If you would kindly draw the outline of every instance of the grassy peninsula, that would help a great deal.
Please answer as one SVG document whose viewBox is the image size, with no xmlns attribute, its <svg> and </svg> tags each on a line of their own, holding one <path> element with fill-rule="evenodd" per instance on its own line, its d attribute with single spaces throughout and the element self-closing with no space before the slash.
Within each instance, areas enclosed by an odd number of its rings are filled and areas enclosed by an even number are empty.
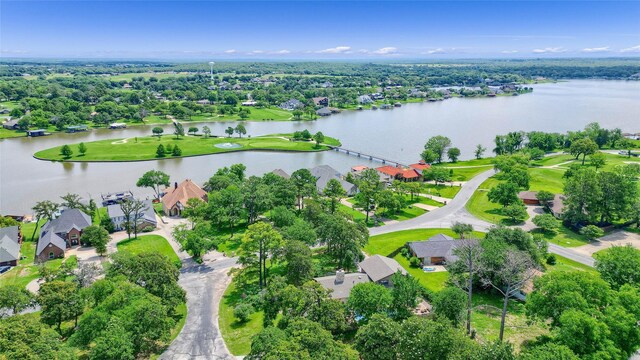
<svg viewBox="0 0 640 360">
<path fill-rule="evenodd" d="M 40 151 L 34 154 L 35 158 L 42 160 L 77 162 L 103 162 L 140 161 L 187 157 L 239 151 L 256 151 L 311 152 L 328 150 L 330 145 L 337 146 L 341 144 L 338 140 L 330 137 L 325 137 L 319 145 L 313 140 L 294 141 L 291 134 L 276 134 L 263 136 L 240 138 L 207 137 L 201 136 L 186 136 L 178 138 L 172 135 L 101 140 L 92 142 L 83 143 L 87 150 L 83 155 L 80 151 L 80 144 L 72 144 L 55 147 Z M 158 149 L 161 144 L 165 152 L 164 156 L 158 156 Z M 72 153 L 63 155 L 63 146 L 68 146 Z M 180 151 L 173 151 L 177 145 Z"/>
</svg>

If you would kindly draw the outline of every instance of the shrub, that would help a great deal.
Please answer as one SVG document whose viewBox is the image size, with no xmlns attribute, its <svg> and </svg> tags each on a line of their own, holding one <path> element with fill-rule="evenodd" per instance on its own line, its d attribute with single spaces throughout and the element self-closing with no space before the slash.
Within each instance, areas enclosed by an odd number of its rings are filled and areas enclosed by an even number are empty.
<svg viewBox="0 0 640 360">
<path fill-rule="evenodd" d="M 404 257 L 408 259 L 411 258 L 411 255 L 408 248 L 406 247 L 402 247 L 400 251 L 400 254 Z"/>
<path fill-rule="evenodd" d="M 557 261 L 557 259 L 555 255 L 554 254 L 550 254 L 547 256 L 546 263 L 549 265 L 555 265 Z"/>
<path fill-rule="evenodd" d="M 604 231 L 598 227 L 594 225 L 587 225 L 580 230 L 580 233 L 592 241 L 604 235 Z"/>
<path fill-rule="evenodd" d="M 244 323 L 248 321 L 250 316 L 254 311 L 254 309 L 250 304 L 242 303 L 235 307 L 233 312 L 235 317 L 240 323 Z"/>
<path fill-rule="evenodd" d="M 421 263 L 420 259 L 416 257 L 412 257 L 409 259 L 410 265 L 410 266 L 415 267 L 420 267 Z"/>
</svg>

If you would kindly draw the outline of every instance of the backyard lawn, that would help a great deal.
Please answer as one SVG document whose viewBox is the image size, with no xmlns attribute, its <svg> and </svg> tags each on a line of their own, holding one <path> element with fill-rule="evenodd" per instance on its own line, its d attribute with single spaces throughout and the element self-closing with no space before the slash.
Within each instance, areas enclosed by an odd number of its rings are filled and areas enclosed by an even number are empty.
<svg viewBox="0 0 640 360">
<path fill-rule="evenodd" d="M 17 266 L 11 268 L 11 269 L 0 276 L 0 286 L 13 285 L 17 285 L 24 288 L 31 281 L 40 277 L 38 269 L 38 265 L 33 262 L 36 248 L 36 242 L 27 241 L 25 240 L 21 247 L 21 257 L 22 257 Z M 66 258 L 50 260 L 44 263 L 49 270 L 55 271 L 66 261 L 76 262 L 75 256 L 71 256 Z"/>
<path fill-rule="evenodd" d="M 308 152 L 328 150 L 328 146 L 321 145 L 317 149 L 314 142 L 290 141 L 279 136 L 265 136 L 249 138 L 207 138 L 200 136 L 187 136 L 177 139 L 171 135 L 167 135 L 160 137 L 145 137 L 122 139 L 110 139 L 84 143 L 88 151 L 83 155 L 79 153 L 77 144 L 69 144 L 74 154 L 67 160 L 61 154 L 61 146 L 51 148 L 37 152 L 34 156 L 43 160 L 66 161 L 130 161 L 155 160 L 174 157 L 169 154 L 165 157 L 159 158 L 156 153 L 158 146 L 162 144 L 165 147 L 169 146 L 173 147 L 177 145 L 181 150 L 181 157 L 204 155 L 228 152 L 258 150 L 287 151 Z M 326 137 L 325 143 L 333 145 L 339 145 L 338 140 Z"/>
<path fill-rule="evenodd" d="M 225 341 L 225 345 L 233 355 L 244 355 L 248 354 L 251 348 L 251 343 L 252 337 L 260 332 L 263 327 L 264 312 L 260 311 L 253 313 L 250 317 L 249 321 L 245 323 L 238 322 L 233 313 L 234 308 L 240 301 L 242 296 L 241 291 L 236 290 L 235 282 L 232 282 L 225 292 L 220 302 L 219 311 L 219 324 L 221 333 Z"/>
<path fill-rule="evenodd" d="M 125 240 L 118 243 L 117 246 L 118 252 L 128 253 L 134 255 L 150 252 L 152 253 L 157 252 L 169 258 L 177 267 L 181 267 L 181 262 L 180 260 L 169 243 L 164 237 L 157 235 L 140 235 L 137 239 L 133 238 L 129 240 Z"/>
<path fill-rule="evenodd" d="M 530 175 L 530 191 L 541 191 L 543 190 L 548 191 L 554 194 L 559 194 L 563 193 L 564 182 L 563 175 L 565 171 L 564 169 L 533 168 L 529 168 L 528 171 Z"/>
<path fill-rule="evenodd" d="M 437 185 L 432 184 L 424 183 L 421 191 L 425 194 L 433 195 L 441 197 L 450 198 L 454 198 L 460 190 L 462 188 L 458 186 L 442 185 Z"/>
<path fill-rule="evenodd" d="M 584 245 L 589 244 L 589 240 L 582 235 L 575 232 L 564 226 L 560 226 L 557 231 L 553 233 L 543 232 L 537 230 L 533 230 L 532 233 L 537 233 L 542 234 L 545 239 L 549 242 L 565 247 L 575 247 Z"/>
<path fill-rule="evenodd" d="M 484 181 L 474 193 L 465 206 L 469 212 L 480 219 L 493 223 L 498 224 L 509 219 L 500 213 L 502 206 L 498 204 L 490 202 L 487 196 L 488 191 L 499 183 L 500 181 L 493 177 Z"/>
</svg>

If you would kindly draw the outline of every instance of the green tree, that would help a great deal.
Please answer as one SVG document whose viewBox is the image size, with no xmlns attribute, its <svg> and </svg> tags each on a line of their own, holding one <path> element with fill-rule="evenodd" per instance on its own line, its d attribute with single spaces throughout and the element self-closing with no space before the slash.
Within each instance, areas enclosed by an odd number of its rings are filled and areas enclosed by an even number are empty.
<svg viewBox="0 0 640 360">
<path fill-rule="evenodd" d="M 374 314 L 366 325 L 359 328 L 356 334 L 354 348 L 359 351 L 362 360 L 397 360 L 397 351 L 396 347 L 400 340 L 400 324 L 394 321 L 383 314 Z"/>
<path fill-rule="evenodd" d="M 245 126 L 242 124 L 238 124 L 235 128 L 234 130 L 237 135 L 238 133 L 239 138 L 242 138 L 242 135 L 245 135 L 247 132 Z"/>
<path fill-rule="evenodd" d="M 90 359 L 105 360 L 131 360 L 135 359 L 134 348 L 130 333 L 126 331 L 122 325 L 115 319 L 112 319 L 108 324 L 105 330 L 96 338 L 95 345 L 91 348 L 90 355 Z"/>
<path fill-rule="evenodd" d="M 73 152 L 69 145 L 63 145 L 61 148 L 60 153 L 65 159 L 70 159 L 73 154 Z"/>
<path fill-rule="evenodd" d="M 300 169 L 295 171 L 291 175 L 291 179 L 296 189 L 296 193 L 298 205 L 299 210 L 303 209 L 304 205 L 304 198 L 310 196 L 316 192 L 316 179 L 311 173 L 308 169 Z"/>
<path fill-rule="evenodd" d="M 446 137 L 438 135 L 430 138 L 424 146 L 425 152 L 431 152 L 435 157 L 434 162 L 441 163 L 446 150 L 451 146 L 451 140 Z M 429 163 L 431 161 L 428 161 L 423 157 L 424 160 Z M 423 155 L 425 154 L 423 151 Z"/>
<path fill-rule="evenodd" d="M 594 225 L 587 225 L 580 229 L 580 234 L 581 234 L 591 241 L 595 241 L 596 240 L 604 235 L 604 231 L 598 227 Z"/>
<path fill-rule="evenodd" d="M 551 205 L 555 197 L 555 195 L 548 191 L 542 190 L 537 192 L 536 197 L 540 204 L 544 206 L 544 207 L 548 209 Z"/>
<path fill-rule="evenodd" d="M 543 231 L 549 233 L 555 233 L 560 226 L 560 222 L 554 216 L 550 214 L 541 214 L 536 216 L 531 220 L 535 225 Z"/>
<path fill-rule="evenodd" d="M 452 276 L 453 282 L 463 289 L 467 291 L 466 314 L 466 324 L 467 334 L 471 336 L 471 322 L 472 304 L 474 280 L 476 275 L 482 272 L 483 268 L 482 258 L 484 249 L 481 243 L 477 239 L 460 239 L 458 245 L 453 251 L 458 258 L 454 263 L 449 266 L 449 271 L 455 276 Z M 454 274 L 460 272 L 464 272 L 464 276 L 460 279 Z"/>
<path fill-rule="evenodd" d="M 524 360 L 579 360 L 578 356 L 570 349 L 565 346 L 551 342 L 526 348 L 521 352 L 519 359 Z"/>
<path fill-rule="evenodd" d="M 295 120 L 300 120 L 302 118 L 303 112 L 303 111 L 297 109 L 293 111 L 292 110 L 292 114 Z"/>
<path fill-rule="evenodd" d="M 179 139 L 180 137 L 185 135 L 184 128 L 182 124 L 176 121 L 174 121 L 174 135 L 176 135 L 176 139 Z"/>
<path fill-rule="evenodd" d="M 335 179 L 330 179 L 327 183 L 323 191 L 323 195 L 330 199 L 330 205 L 331 213 L 335 212 L 337 205 L 343 197 L 347 195 L 339 180 Z"/>
<path fill-rule="evenodd" d="M 46 324 L 57 327 L 58 332 L 61 333 L 61 322 L 75 319 L 76 325 L 78 317 L 82 312 L 84 308 L 84 303 L 76 285 L 70 282 L 55 280 L 56 281 L 45 282 L 40 288 L 37 299 L 38 304 L 41 306 L 41 321 Z"/>
<path fill-rule="evenodd" d="M 182 151 L 179 147 L 177 143 L 173 148 L 172 152 L 172 156 L 173 156 L 177 157 L 182 156 Z"/>
<path fill-rule="evenodd" d="M 457 162 L 459 157 L 461 153 L 459 148 L 453 147 L 452 147 L 447 150 L 447 156 L 451 162 L 455 163 L 456 162 Z"/>
<path fill-rule="evenodd" d="M 226 133 L 228 137 L 231 137 L 235 131 L 233 127 L 227 127 L 225 130 L 225 135 Z"/>
<path fill-rule="evenodd" d="M 394 285 L 391 290 L 392 300 L 390 311 L 394 319 L 399 320 L 408 318 L 413 315 L 413 310 L 417 307 L 419 300 L 424 293 L 424 289 L 417 279 L 410 275 L 403 275 L 397 272 L 391 276 L 390 283 Z"/>
<path fill-rule="evenodd" d="M 36 203 L 32 209 L 36 217 L 36 225 L 33 232 L 31 237 L 32 241 L 34 240 L 40 221 L 45 219 L 50 222 L 53 218 L 54 214 L 58 211 L 59 205 L 51 201 L 45 200 Z"/>
<path fill-rule="evenodd" d="M 280 252 L 283 244 L 282 236 L 274 229 L 270 223 L 263 222 L 259 222 L 249 226 L 244 235 L 241 246 L 242 253 L 238 262 L 248 268 L 255 269 L 257 268 L 259 276 L 259 285 L 261 289 L 267 285 L 268 271 L 267 263 L 273 264 L 276 260 L 277 256 Z"/>
<path fill-rule="evenodd" d="M 164 146 L 162 145 L 164 144 L 159 144 L 156 151 L 156 157 L 161 158 L 165 157 L 166 155 L 166 151 Z"/>
<path fill-rule="evenodd" d="M 363 323 L 367 323 L 374 314 L 385 314 L 389 309 L 393 300 L 392 296 L 389 290 L 383 286 L 372 282 L 356 284 L 352 289 L 346 304 L 356 315 L 361 317 Z"/>
<path fill-rule="evenodd" d="M 557 336 L 558 342 L 566 346 L 579 356 L 583 356 L 600 352 L 611 355 L 618 353 L 608 337 L 608 330 L 607 326 L 590 315 L 580 310 L 570 309 L 563 313 L 560 317 L 560 324 Z"/>
<path fill-rule="evenodd" d="M 580 169 L 572 176 L 565 181 L 564 190 L 564 201 L 563 218 L 574 225 L 581 224 L 593 220 L 596 215 L 597 204 L 602 197 L 602 194 L 595 171 L 591 169 Z"/>
<path fill-rule="evenodd" d="M 452 225 L 451 229 L 453 232 L 457 234 L 460 239 L 465 239 L 465 235 L 471 234 L 473 231 L 473 226 L 470 224 L 463 223 L 459 222 L 456 222 Z"/>
<path fill-rule="evenodd" d="M 312 279 L 313 273 L 313 265 L 311 249 L 304 243 L 298 240 L 291 240 L 286 243 L 284 251 L 285 253 L 285 259 L 287 263 L 286 268 L 286 274 L 288 282 L 297 286 L 301 285 L 307 281 Z"/>
<path fill-rule="evenodd" d="M 233 313 L 235 318 L 241 323 L 246 323 L 254 312 L 254 307 L 247 303 L 240 303 L 234 308 Z"/>
<path fill-rule="evenodd" d="M 5 285 L 0 288 L 0 308 L 4 311 L 11 311 L 11 314 L 16 315 L 22 311 L 32 306 L 34 302 L 34 295 L 23 287 L 16 285 Z"/>
<path fill-rule="evenodd" d="M 582 161 L 583 166 L 586 158 L 586 157 L 597 152 L 598 150 L 598 145 L 592 140 L 588 138 L 583 138 L 585 139 L 580 139 L 572 143 L 569 149 L 569 153 L 574 156 L 577 160 L 581 154 L 583 156 Z"/>
<path fill-rule="evenodd" d="M 607 163 L 606 156 L 603 152 L 598 152 L 593 154 L 590 157 L 590 161 L 591 165 L 595 167 L 596 171 L 600 168 L 602 168 Z"/>
<path fill-rule="evenodd" d="M 525 205 L 520 201 L 518 201 L 506 206 L 502 210 L 502 214 L 506 216 L 513 222 L 518 222 L 522 220 L 527 217 L 527 213 Z"/>
<path fill-rule="evenodd" d="M 83 141 L 78 146 L 78 150 L 81 156 L 84 156 L 86 154 L 87 150 L 87 148 Z"/>
<path fill-rule="evenodd" d="M 188 133 L 194 136 L 196 135 L 196 133 L 200 130 L 196 127 L 189 127 L 188 129 Z"/>
<path fill-rule="evenodd" d="M 596 260 L 595 266 L 602 278 L 610 284 L 613 289 L 617 289 L 626 284 L 634 286 L 640 286 L 640 250 L 634 248 L 629 244 L 622 246 L 614 246 L 607 250 L 595 254 Z"/>
<path fill-rule="evenodd" d="M 84 206 L 82 203 L 82 199 L 80 195 L 71 193 L 67 193 L 67 194 L 60 197 L 63 201 L 60 205 L 60 206 L 71 209 L 77 209 L 84 210 Z"/>
<path fill-rule="evenodd" d="M 210 127 L 209 127 L 205 125 L 202 130 L 204 134 L 205 139 L 206 138 L 209 138 L 211 134 L 211 130 Z"/>
<path fill-rule="evenodd" d="M 321 132 L 317 132 L 313 137 L 316 143 L 316 148 L 319 148 L 321 143 L 322 143 L 325 141 L 325 137 L 323 133 Z"/>
<path fill-rule="evenodd" d="M 46 359 L 69 360 L 78 359 L 73 349 L 67 346 L 59 334 L 46 325 L 40 322 L 38 318 L 30 314 L 24 315 L 16 315 L 0 321 L 0 342 L 2 345 L 2 357 L 8 359 Z"/>
<path fill-rule="evenodd" d="M 152 133 L 154 136 L 158 136 L 158 140 L 161 137 L 164 131 L 163 128 L 159 127 L 153 127 L 152 129 Z"/>
<path fill-rule="evenodd" d="M 169 175 L 159 170 L 151 170 L 146 172 L 137 180 L 136 185 L 138 187 L 144 187 L 151 188 L 154 192 L 157 200 L 160 200 L 160 192 L 161 194 L 160 186 L 168 187 L 170 184 L 169 179 Z"/>
<path fill-rule="evenodd" d="M 464 320 L 466 307 L 467 297 L 464 291 L 456 287 L 446 287 L 435 295 L 433 303 L 433 310 L 436 315 L 447 319 L 456 327 L 460 325 Z"/>
<path fill-rule="evenodd" d="M 288 226 L 282 230 L 282 234 L 285 240 L 297 240 L 301 241 L 309 246 L 313 246 L 317 244 L 318 240 L 318 236 L 316 231 L 312 225 L 306 221 L 301 219 L 297 219 L 291 226 Z"/>
<path fill-rule="evenodd" d="M 505 208 L 510 205 L 519 201 L 518 196 L 518 192 L 519 190 L 517 185 L 511 182 L 501 182 L 490 190 L 487 194 L 489 201 L 500 204 Z"/>
<path fill-rule="evenodd" d="M 476 159 L 480 160 L 481 158 L 482 160 L 483 155 L 486 150 L 486 147 L 485 147 L 480 144 L 479 143 L 476 147 L 474 154 L 475 154 Z"/>
<path fill-rule="evenodd" d="M 426 179 L 431 180 L 435 182 L 436 188 L 440 184 L 451 181 L 452 176 L 450 170 L 446 168 L 442 167 L 431 167 L 426 174 Z"/>
<path fill-rule="evenodd" d="M 356 262 L 362 260 L 362 254 L 361 250 L 366 244 L 368 240 L 368 229 L 362 224 L 352 222 L 339 215 L 323 215 L 317 228 L 319 242 L 327 246 L 326 254 L 334 261 L 337 268 L 348 269 L 354 268 Z"/>
<path fill-rule="evenodd" d="M 84 229 L 80 238 L 81 243 L 87 246 L 93 246 L 96 248 L 96 252 L 101 256 L 105 255 L 107 250 L 106 246 L 109 240 L 109 233 L 105 229 L 100 226 L 96 225 L 91 225 Z"/>
<path fill-rule="evenodd" d="M 365 211 L 366 217 L 364 222 L 369 223 L 369 214 L 375 209 L 377 194 L 381 189 L 380 177 L 375 169 L 366 169 L 361 174 L 356 185 L 358 186 L 359 192 L 355 195 L 356 207 Z"/>
</svg>

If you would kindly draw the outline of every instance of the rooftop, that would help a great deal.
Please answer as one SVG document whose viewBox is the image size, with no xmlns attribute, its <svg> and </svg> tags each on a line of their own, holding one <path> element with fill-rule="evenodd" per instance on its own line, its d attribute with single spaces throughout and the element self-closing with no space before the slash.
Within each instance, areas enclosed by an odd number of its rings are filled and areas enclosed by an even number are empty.
<svg viewBox="0 0 640 360">
<path fill-rule="evenodd" d="M 406 270 L 394 259 L 379 255 L 374 255 L 362 261 L 359 265 L 363 272 L 367 274 L 372 281 L 376 282 L 392 275 L 399 271 L 404 275 L 407 274 Z"/>
<path fill-rule="evenodd" d="M 332 290 L 331 295 L 332 298 L 341 300 L 348 298 L 351 290 L 356 285 L 362 283 L 366 283 L 370 281 L 366 273 L 344 273 L 340 274 L 339 271 L 337 274 L 328 276 L 315 278 L 315 280 L 328 290 Z"/>
</svg>

